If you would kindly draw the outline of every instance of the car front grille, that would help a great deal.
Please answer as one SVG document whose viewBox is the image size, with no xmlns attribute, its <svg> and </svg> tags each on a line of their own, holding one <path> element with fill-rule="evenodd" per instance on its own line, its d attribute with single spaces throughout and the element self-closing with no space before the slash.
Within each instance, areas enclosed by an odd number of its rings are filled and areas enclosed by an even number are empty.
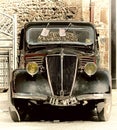
<svg viewBox="0 0 117 130">
<path fill-rule="evenodd" d="M 43 55 L 39 54 L 33 54 L 31 55 L 32 54 L 28 55 L 25 56 L 26 64 L 30 62 L 35 62 L 39 65 L 37 66 L 42 66 L 43 65 L 44 57 Z"/>
<path fill-rule="evenodd" d="M 53 95 L 60 96 L 69 96 L 71 93 L 75 79 L 76 78 L 77 64 L 78 61 L 77 56 L 73 55 L 63 55 L 65 54 L 61 55 L 62 54 L 58 55 L 57 54 L 53 55 L 49 55 L 46 57 L 46 61 L 47 71 L 49 81 L 53 94 Z"/>
<path fill-rule="evenodd" d="M 93 56 L 81 56 L 79 59 L 79 68 L 82 68 L 83 69 L 86 63 L 89 62 L 96 62 L 95 57 Z"/>
</svg>

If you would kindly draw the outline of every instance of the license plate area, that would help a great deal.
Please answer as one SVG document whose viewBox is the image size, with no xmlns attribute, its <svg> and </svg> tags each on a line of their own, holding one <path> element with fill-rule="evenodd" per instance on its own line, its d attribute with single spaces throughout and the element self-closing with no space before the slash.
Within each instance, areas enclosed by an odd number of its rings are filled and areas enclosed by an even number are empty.
<svg viewBox="0 0 117 130">
<path fill-rule="evenodd" d="M 49 104 L 56 106 L 74 106 L 78 104 L 79 104 L 79 102 L 76 97 L 60 98 L 56 97 L 51 97 L 49 101 Z"/>
</svg>

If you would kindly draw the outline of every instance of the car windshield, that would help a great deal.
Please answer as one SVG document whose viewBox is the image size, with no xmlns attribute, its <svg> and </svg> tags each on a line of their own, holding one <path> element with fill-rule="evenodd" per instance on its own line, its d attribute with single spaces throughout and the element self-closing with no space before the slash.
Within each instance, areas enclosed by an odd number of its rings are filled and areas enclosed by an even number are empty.
<svg viewBox="0 0 117 130">
<path fill-rule="evenodd" d="M 91 45 L 93 42 L 94 44 L 94 31 L 92 27 L 88 26 L 70 27 L 45 27 L 41 28 L 40 26 L 31 26 L 31 27 L 27 29 L 26 36 L 26 40 L 29 45 L 36 45 L 53 44 L 76 44 Z"/>
</svg>

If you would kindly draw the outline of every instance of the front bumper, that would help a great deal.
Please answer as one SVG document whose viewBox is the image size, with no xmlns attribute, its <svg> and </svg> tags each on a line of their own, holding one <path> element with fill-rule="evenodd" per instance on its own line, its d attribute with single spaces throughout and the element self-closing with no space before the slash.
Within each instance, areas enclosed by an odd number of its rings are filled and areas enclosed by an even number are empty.
<svg viewBox="0 0 117 130">
<path fill-rule="evenodd" d="M 12 96 L 13 99 L 17 99 L 30 100 L 39 101 L 43 101 L 43 104 L 49 104 L 53 106 L 74 106 L 82 103 L 87 101 L 88 102 L 90 100 L 94 100 L 109 99 L 107 100 L 111 99 L 111 95 L 110 93 L 108 94 L 89 94 L 81 95 L 74 97 L 69 96 L 63 97 L 57 97 L 49 96 L 49 97 L 45 95 L 39 94 L 32 94 L 18 93 L 14 93 Z"/>
</svg>

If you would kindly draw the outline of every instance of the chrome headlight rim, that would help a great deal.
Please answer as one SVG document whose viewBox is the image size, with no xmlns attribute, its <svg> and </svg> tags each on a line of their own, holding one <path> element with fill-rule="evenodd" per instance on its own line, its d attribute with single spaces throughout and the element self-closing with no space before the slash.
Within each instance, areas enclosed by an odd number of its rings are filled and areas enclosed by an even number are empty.
<svg viewBox="0 0 117 130">
<path fill-rule="evenodd" d="M 39 68 L 37 63 L 35 62 L 28 62 L 26 66 L 26 69 L 27 73 L 31 75 L 32 76 L 33 76 L 38 73 Z"/>
<path fill-rule="evenodd" d="M 84 69 L 85 73 L 89 76 L 90 76 L 94 75 L 97 71 L 97 65 L 93 62 L 89 62 L 85 64 Z"/>
</svg>

